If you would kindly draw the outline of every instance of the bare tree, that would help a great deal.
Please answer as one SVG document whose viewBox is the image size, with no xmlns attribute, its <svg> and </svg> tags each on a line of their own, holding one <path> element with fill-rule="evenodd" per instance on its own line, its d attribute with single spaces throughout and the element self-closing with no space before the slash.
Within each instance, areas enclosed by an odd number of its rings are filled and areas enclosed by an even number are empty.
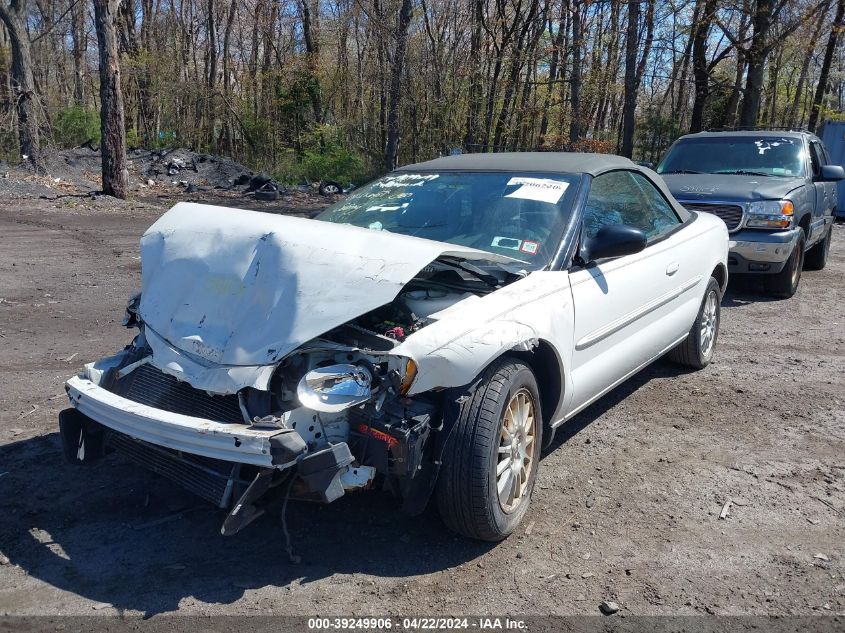
<svg viewBox="0 0 845 633">
<path fill-rule="evenodd" d="M 570 93 L 571 111 L 570 119 L 569 136 L 570 143 L 575 143 L 579 140 L 581 131 L 581 103 L 580 99 L 582 75 L 582 64 L 581 60 L 583 40 L 581 17 L 581 7 L 584 0 L 572 0 L 572 65 Z"/>
<path fill-rule="evenodd" d="M 390 82 L 388 96 L 386 131 L 387 131 L 384 166 L 386 171 L 391 171 L 396 168 L 400 135 L 399 122 L 399 109 L 401 94 L 401 82 L 407 46 L 409 28 L 413 12 L 412 0 L 402 0 L 394 36 L 395 46 L 391 62 Z"/>
<path fill-rule="evenodd" d="M 812 131 L 816 128 L 823 100 L 828 88 L 829 75 L 833 57 L 837 44 L 839 34 L 843 28 L 843 19 L 845 19 L 845 0 L 837 0 L 836 14 L 834 20 L 829 36 L 822 65 L 810 116 L 808 126 Z"/>
<path fill-rule="evenodd" d="M 116 22 L 119 6 L 119 0 L 94 0 L 95 22 L 99 52 L 101 126 L 102 184 L 104 193 L 120 198 L 125 198 L 127 193 L 127 172 L 123 98 L 121 87 Z"/>
<path fill-rule="evenodd" d="M 628 13 L 627 36 L 625 60 L 625 90 L 623 112 L 623 120 L 621 146 L 621 154 L 629 158 L 633 156 L 633 150 L 635 119 L 637 96 L 645 66 L 651 47 L 653 35 L 655 0 L 648 0 L 647 10 L 645 18 L 645 33 L 641 56 L 638 63 L 637 58 L 637 53 L 639 49 L 639 31 L 640 0 L 628 0 Z"/>
<path fill-rule="evenodd" d="M 6 28 L 9 38 L 12 57 L 11 74 L 12 91 L 18 123 L 18 133 L 19 147 L 22 160 L 39 172 L 45 170 L 40 156 L 39 126 L 37 113 L 38 101 L 33 74 L 33 64 L 30 38 L 27 28 L 27 0 L 0 1 L 0 19 Z"/>
</svg>

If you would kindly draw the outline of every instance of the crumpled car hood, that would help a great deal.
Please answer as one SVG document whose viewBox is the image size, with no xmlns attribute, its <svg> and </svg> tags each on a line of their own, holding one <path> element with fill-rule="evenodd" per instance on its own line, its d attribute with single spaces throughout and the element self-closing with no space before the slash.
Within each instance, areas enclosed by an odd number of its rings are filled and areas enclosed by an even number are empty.
<svg viewBox="0 0 845 633">
<path fill-rule="evenodd" d="M 141 239 L 142 287 L 140 314 L 147 327 L 175 348 L 183 351 L 204 365 L 253 366 L 273 364 L 304 343 L 364 313 L 389 303 L 420 270 L 441 256 L 513 263 L 512 259 L 487 252 L 434 241 L 332 223 L 200 204 L 179 203 L 155 222 Z"/>
</svg>

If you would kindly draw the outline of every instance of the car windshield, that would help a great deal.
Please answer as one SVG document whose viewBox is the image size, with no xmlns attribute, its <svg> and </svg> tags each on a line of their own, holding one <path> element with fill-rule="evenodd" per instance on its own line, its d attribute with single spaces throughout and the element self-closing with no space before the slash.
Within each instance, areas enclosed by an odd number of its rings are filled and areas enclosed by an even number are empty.
<svg viewBox="0 0 845 633">
<path fill-rule="evenodd" d="M 326 209 L 317 219 L 444 242 L 478 249 L 522 260 L 530 270 L 544 267 L 555 254 L 571 212 L 576 193 L 579 176 L 571 174 L 496 172 L 450 172 L 391 173 L 352 193 L 348 198 Z"/>
<path fill-rule="evenodd" d="M 801 138 L 768 136 L 742 135 L 741 136 L 693 138 L 681 140 L 672 147 L 657 169 L 659 174 L 694 174 L 698 173 L 715 174 L 726 174 L 777 177 L 793 177 L 803 175 L 803 146 Z"/>
</svg>

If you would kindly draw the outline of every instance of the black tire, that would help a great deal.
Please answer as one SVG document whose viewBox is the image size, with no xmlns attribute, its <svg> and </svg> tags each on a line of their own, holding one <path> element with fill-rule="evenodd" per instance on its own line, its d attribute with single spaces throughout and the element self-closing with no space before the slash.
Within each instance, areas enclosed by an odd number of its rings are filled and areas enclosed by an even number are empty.
<svg viewBox="0 0 845 633">
<path fill-rule="evenodd" d="M 276 201 L 279 197 L 279 190 L 272 182 L 268 182 L 254 192 L 254 196 L 255 200 L 264 201 Z"/>
<path fill-rule="evenodd" d="M 450 529 L 464 536 L 487 541 L 500 541 L 513 532 L 527 513 L 538 467 L 542 442 L 543 424 L 536 378 L 530 368 L 519 361 L 505 357 L 496 361 L 482 373 L 475 387 L 467 394 L 460 406 L 445 451 L 435 494 L 440 515 Z M 523 445 L 517 440 L 510 443 L 521 447 L 499 459 L 501 443 L 507 439 L 505 432 L 506 409 L 513 402 L 529 402 L 533 408 L 532 441 Z M 501 503 L 497 485 L 504 482 L 506 491 L 514 481 L 518 481 L 519 497 L 513 496 L 513 504 Z M 497 480 L 497 468 L 506 461 L 525 471 L 527 476 L 515 478 L 514 469 L 505 468 Z M 526 460 L 530 454 L 530 463 L 526 466 Z"/>
<path fill-rule="evenodd" d="M 103 456 L 103 439 L 101 430 L 92 428 L 100 425 L 92 424 L 91 420 L 74 408 L 64 409 L 59 414 L 60 437 L 64 456 L 67 462 L 75 465 L 92 463 Z"/>
<path fill-rule="evenodd" d="M 686 339 L 670 351 L 668 356 L 671 361 L 683 366 L 698 370 L 707 366 L 712 359 L 718 338 L 720 318 L 721 289 L 717 280 L 711 276 L 709 281 L 697 315 L 692 327 Z M 706 324 L 712 324 L 712 332 L 709 339 L 704 334 Z M 709 303 L 715 299 L 715 306 Z M 711 310 L 715 307 L 715 313 Z"/>
<path fill-rule="evenodd" d="M 782 271 L 769 277 L 767 285 L 769 294 L 773 296 L 784 298 L 790 298 L 796 293 L 799 284 L 804 262 L 805 250 L 805 234 L 802 228 L 798 241 L 794 249 Z"/>
<path fill-rule="evenodd" d="M 833 228 L 832 223 L 827 228 L 825 236 L 815 245 L 808 250 L 805 255 L 804 268 L 808 270 L 821 270 L 825 268 L 831 244 Z"/>
</svg>

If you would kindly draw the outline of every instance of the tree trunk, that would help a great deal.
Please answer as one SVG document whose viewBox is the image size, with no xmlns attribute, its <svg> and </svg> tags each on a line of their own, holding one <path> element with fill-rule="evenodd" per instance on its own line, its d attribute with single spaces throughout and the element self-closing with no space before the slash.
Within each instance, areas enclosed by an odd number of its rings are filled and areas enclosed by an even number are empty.
<svg viewBox="0 0 845 633">
<path fill-rule="evenodd" d="M 794 97 L 785 120 L 787 125 L 791 127 L 796 127 L 799 125 L 798 116 L 798 111 L 801 104 L 810 63 L 812 60 L 821 31 L 825 23 L 826 10 L 822 10 L 817 23 L 813 30 L 810 43 L 805 54 L 799 75 Z"/>
<path fill-rule="evenodd" d="M 77 106 L 85 106 L 85 77 L 86 73 L 85 54 L 87 47 L 87 38 L 85 30 L 85 4 L 80 0 L 72 8 L 72 30 L 73 46 L 72 53 L 73 57 L 74 79 L 74 101 Z"/>
<path fill-rule="evenodd" d="M 94 0 L 95 22 L 99 52 L 101 123 L 102 181 L 104 194 L 120 198 L 126 198 L 128 179 L 126 160 L 123 99 L 121 90 L 118 46 L 115 21 L 119 4 L 118 0 Z"/>
<path fill-rule="evenodd" d="M 308 0 L 302 0 L 301 5 L 303 21 L 303 33 L 306 50 L 309 79 L 307 90 L 311 101 L 314 118 L 316 123 L 320 123 L 322 119 L 322 106 L 318 72 L 320 52 L 319 31 L 319 2 Z"/>
<path fill-rule="evenodd" d="M 628 0 L 628 13 L 626 43 L 623 116 L 622 130 L 621 155 L 630 158 L 633 154 L 633 142 L 637 93 L 636 80 L 636 72 L 638 41 L 638 29 L 640 9 L 638 0 Z"/>
<path fill-rule="evenodd" d="M 469 99 L 465 129 L 464 142 L 465 147 L 469 152 L 477 142 L 478 119 L 481 113 L 482 86 L 480 53 L 481 47 L 481 31 L 484 18 L 484 0 L 470 0 L 470 4 L 473 14 L 472 32 L 470 42 L 470 57 L 469 61 L 471 68 L 469 92 Z"/>
<path fill-rule="evenodd" d="M 709 93 L 709 70 L 707 60 L 707 44 L 716 8 L 716 0 L 703 0 L 703 8 L 699 20 L 693 29 L 693 46 L 692 50 L 693 64 L 693 71 L 695 86 L 695 94 L 690 124 L 690 133 L 702 131 L 704 110 Z"/>
<path fill-rule="evenodd" d="M 815 130 L 818 124 L 819 117 L 823 101 L 828 88 L 828 83 L 833 57 L 837 44 L 839 34 L 843 27 L 843 19 L 845 19 L 845 0 L 837 0 L 837 7 L 834 22 L 829 35 L 822 66 L 809 120 L 808 127 L 811 130 Z"/>
<path fill-rule="evenodd" d="M 582 72 L 581 63 L 582 34 L 580 13 L 582 0 L 573 0 L 572 5 L 573 12 L 572 19 L 572 29 L 573 55 L 571 85 L 570 90 L 571 114 L 569 136 L 570 144 L 576 143 L 580 137 L 581 104 L 580 100 L 581 76 Z"/>
<path fill-rule="evenodd" d="M 25 0 L 10 5 L 0 4 L 0 17 L 6 28 L 9 38 L 12 60 L 11 76 L 13 97 L 18 121 L 19 148 L 22 160 L 39 173 L 45 172 L 40 152 L 39 130 L 37 112 L 37 98 L 33 73 L 33 64 L 30 39 L 26 29 L 27 7 Z"/>
<path fill-rule="evenodd" d="M 746 82 L 739 123 L 741 127 L 756 127 L 761 101 L 764 78 L 766 57 L 768 52 L 768 36 L 771 25 L 771 0 L 757 0 L 755 12 L 753 18 L 753 28 L 751 44 L 746 54 L 747 68 Z"/>
<path fill-rule="evenodd" d="M 386 129 L 387 133 L 385 152 L 385 170 L 389 172 L 397 168 L 397 162 L 399 139 L 399 111 L 401 92 L 401 80 L 408 38 L 408 32 L 412 16 L 412 0 L 402 0 L 395 36 L 395 48 L 392 61 L 391 74 L 388 96 Z"/>
<path fill-rule="evenodd" d="M 539 142 L 541 146 L 545 144 L 545 138 L 548 130 L 549 110 L 553 88 L 558 76 L 558 65 L 564 42 L 565 30 L 565 17 L 561 16 L 553 43 L 548 78 L 549 84 L 546 91 L 543 102 L 539 135 Z M 549 21 L 549 35 L 551 36 L 553 29 Z"/>
</svg>

